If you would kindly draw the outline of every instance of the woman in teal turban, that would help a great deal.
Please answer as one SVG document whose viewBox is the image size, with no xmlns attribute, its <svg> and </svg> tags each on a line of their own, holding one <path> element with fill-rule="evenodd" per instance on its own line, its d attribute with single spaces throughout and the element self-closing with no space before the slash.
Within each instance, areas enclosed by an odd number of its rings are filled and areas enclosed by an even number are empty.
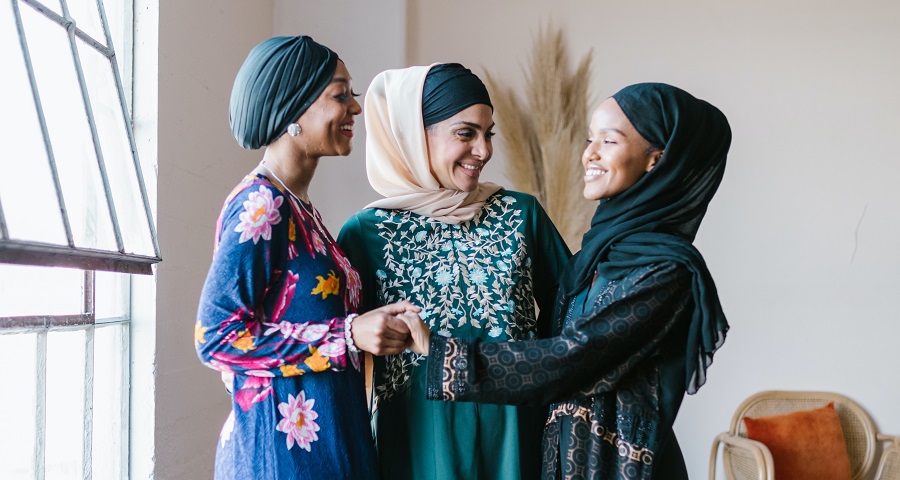
<svg viewBox="0 0 900 480">
<path fill-rule="evenodd" d="M 195 329 L 195 347 L 202 363 L 221 372 L 232 397 L 232 411 L 220 434 L 215 463 L 216 480 L 337 478 L 352 479 L 378 478 L 358 353 L 360 348 L 378 354 L 402 352 L 409 334 L 405 323 L 393 315 L 418 309 L 403 301 L 357 316 L 361 295 L 359 275 L 324 226 L 308 195 L 308 187 L 321 157 L 350 154 L 355 118 L 361 111 L 352 89 L 350 73 L 335 53 L 306 36 L 269 38 L 251 51 L 236 77 L 231 98 L 230 117 L 233 136 L 242 147 L 250 149 L 265 147 L 262 162 L 227 196 L 218 221 L 214 256 L 201 297 Z"/>
<path fill-rule="evenodd" d="M 551 403 L 543 436 L 542 479 L 598 479 L 687 480 L 685 464 L 672 427 L 685 394 L 694 394 L 704 383 L 715 352 L 723 344 L 728 328 L 711 274 L 693 240 L 724 173 L 731 132 L 727 119 L 716 107 L 675 87 L 658 82 L 627 86 L 602 103 L 591 116 L 588 144 L 581 159 L 585 172 L 583 196 L 600 202 L 578 253 L 571 259 L 563 275 L 554 317 L 554 338 L 502 343 L 430 335 L 424 324 L 407 315 L 415 341 L 413 350 L 427 355 L 427 397 L 434 400 L 475 401 L 508 404 Z"/>
</svg>

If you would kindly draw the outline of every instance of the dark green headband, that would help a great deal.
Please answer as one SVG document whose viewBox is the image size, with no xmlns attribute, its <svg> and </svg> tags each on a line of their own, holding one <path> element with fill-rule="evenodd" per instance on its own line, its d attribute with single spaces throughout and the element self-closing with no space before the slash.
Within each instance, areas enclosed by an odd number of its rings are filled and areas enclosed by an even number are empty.
<svg viewBox="0 0 900 480">
<path fill-rule="evenodd" d="M 334 52 L 307 36 L 274 37 L 264 41 L 252 49 L 237 75 L 232 91 L 230 105 L 230 122 L 233 136 L 243 148 L 256 149 L 270 144 L 284 133 L 289 124 L 296 121 L 318 97 L 330 82 L 337 67 L 338 57 Z"/>
<path fill-rule="evenodd" d="M 424 126 L 427 127 L 451 117 L 468 107 L 477 104 L 484 104 L 489 106 L 493 109 L 487 89 L 479 78 L 467 68 L 457 63 L 450 63 L 437 65 L 430 69 L 424 82 L 422 108 Z"/>
</svg>

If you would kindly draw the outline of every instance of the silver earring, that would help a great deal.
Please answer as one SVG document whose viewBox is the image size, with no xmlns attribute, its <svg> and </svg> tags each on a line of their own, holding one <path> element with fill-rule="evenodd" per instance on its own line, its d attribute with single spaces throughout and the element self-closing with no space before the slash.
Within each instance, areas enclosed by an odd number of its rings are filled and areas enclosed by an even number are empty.
<svg viewBox="0 0 900 480">
<path fill-rule="evenodd" d="M 287 132 L 290 136 L 295 137 L 299 135 L 301 131 L 301 127 L 296 123 L 290 123 L 287 128 Z"/>
</svg>

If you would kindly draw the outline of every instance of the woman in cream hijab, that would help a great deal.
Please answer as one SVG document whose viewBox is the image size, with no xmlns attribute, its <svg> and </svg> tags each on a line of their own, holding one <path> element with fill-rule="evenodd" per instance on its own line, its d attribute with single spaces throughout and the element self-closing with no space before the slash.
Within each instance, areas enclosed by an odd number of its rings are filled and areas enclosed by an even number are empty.
<svg viewBox="0 0 900 480">
<path fill-rule="evenodd" d="M 441 64 L 381 72 L 373 81 L 366 96 L 367 170 L 372 187 L 384 197 L 347 220 L 338 241 L 360 274 L 363 285 L 362 311 L 405 299 L 422 308 L 421 317 L 437 334 L 449 337 L 476 337 L 488 342 L 532 339 L 547 335 L 558 276 L 570 253 L 539 203 L 532 196 L 478 180 L 492 154 L 493 118 L 489 94 L 480 79 L 460 64 Z M 381 474 L 386 479 L 535 479 L 539 472 L 540 444 L 545 408 L 450 403 L 425 401 L 425 359 L 411 352 L 375 358 L 372 406 Z"/>
</svg>

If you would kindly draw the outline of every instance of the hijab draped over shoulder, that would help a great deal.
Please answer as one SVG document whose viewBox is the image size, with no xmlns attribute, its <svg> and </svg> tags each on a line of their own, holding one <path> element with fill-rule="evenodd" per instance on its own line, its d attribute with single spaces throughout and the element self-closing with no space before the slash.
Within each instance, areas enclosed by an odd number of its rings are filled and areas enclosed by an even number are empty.
<svg viewBox="0 0 900 480">
<path fill-rule="evenodd" d="M 334 52 L 307 36 L 273 37 L 262 42 L 252 49 L 236 76 L 230 100 L 230 120 L 233 136 L 243 148 L 254 149 L 269 145 L 284 133 L 289 124 L 296 121 L 319 96 L 331 80 L 337 67 L 338 57 Z"/>
<path fill-rule="evenodd" d="M 712 362 L 714 352 L 724 343 L 728 325 L 720 304 L 715 284 L 701 254 L 692 244 L 710 201 L 722 180 L 732 132 L 724 114 L 714 106 L 670 85 L 655 83 L 645 83 L 626 87 L 612 97 L 638 131 L 651 145 L 664 151 L 657 165 L 634 185 L 615 197 L 601 201 L 591 221 L 591 228 L 583 237 L 582 249 L 572 260 L 562 280 L 562 287 L 567 295 L 573 295 L 590 284 L 595 270 L 601 278 L 619 279 L 636 267 L 664 261 L 673 261 L 685 265 L 693 275 L 694 310 L 688 336 L 686 390 L 693 395 L 705 381 L 707 368 Z"/>
<path fill-rule="evenodd" d="M 406 210 L 436 219 L 444 223 L 458 224 L 471 220 L 482 208 L 487 198 L 500 189 L 498 185 L 482 182 L 472 193 L 442 187 L 431 171 L 424 128 L 448 118 L 474 104 L 491 105 L 486 89 L 481 81 L 472 72 L 458 64 L 436 64 L 385 71 L 376 76 L 368 89 L 365 100 L 366 146 L 366 163 L 368 178 L 373 188 L 385 198 L 370 203 L 367 207 Z"/>
</svg>

